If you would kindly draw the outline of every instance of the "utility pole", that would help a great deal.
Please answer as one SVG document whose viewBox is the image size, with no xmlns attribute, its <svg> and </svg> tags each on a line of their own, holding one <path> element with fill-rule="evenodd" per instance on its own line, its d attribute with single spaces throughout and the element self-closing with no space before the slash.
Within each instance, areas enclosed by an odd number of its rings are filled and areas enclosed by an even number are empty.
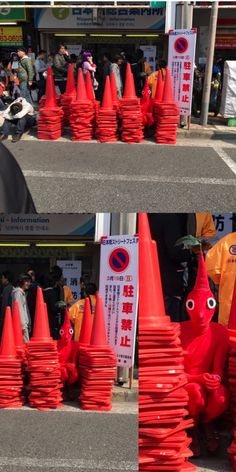
<svg viewBox="0 0 236 472">
<path fill-rule="evenodd" d="M 204 81 L 202 102 L 200 122 L 201 125 L 206 126 L 208 121 L 208 116 L 210 97 L 211 89 L 211 85 L 213 65 L 214 56 L 215 42 L 217 26 L 218 10 L 219 2 L 217 1 L 212 3 L 209 30 L 208 48 L 207 55 L 207 60 L 206 64 Z"/>
</svg>

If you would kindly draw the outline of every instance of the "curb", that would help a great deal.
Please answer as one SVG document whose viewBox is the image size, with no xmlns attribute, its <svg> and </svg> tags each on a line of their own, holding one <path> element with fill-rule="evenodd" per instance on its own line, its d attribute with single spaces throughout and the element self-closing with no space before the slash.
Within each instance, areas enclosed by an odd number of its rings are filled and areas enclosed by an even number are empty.
<svg viewBox="0 0 236 472">
<path fill-rule="evenodd" d="M 215 130 L 209 129 L 211 130 L 203 129 L 202 130 L 194 129 L 190 130 L 178 129 L 177 133 L 177 137 L 179 138 L 192 139 L 202 139 L 223 140 L 227 140 L 234 139 L 236 142 L 236 136 L 235 131 L 229 131 Z"/>
<path fill-rule="evenodd" d="M 113 389 L 113 392 L 112 401 L 116 403 L 119 402 L 138 402 L 138 389 L 137 387 L 133 387 L 130 391 L 130 389 L 126 387 L 119 387 L 115 386 Z"/>
</svg>

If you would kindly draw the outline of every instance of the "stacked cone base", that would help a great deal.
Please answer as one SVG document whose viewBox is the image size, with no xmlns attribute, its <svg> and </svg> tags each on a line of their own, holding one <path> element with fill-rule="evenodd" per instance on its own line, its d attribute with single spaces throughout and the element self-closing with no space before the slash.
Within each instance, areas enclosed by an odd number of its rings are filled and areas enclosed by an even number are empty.
<svg viewBox="0 0 236 472">
<path fill-rule="evenodd" d="M 62 130 L 63 112 L 62 108 L 57 107 L 50 109 L 44 108 L 40 109 L 39 115 L 38 126 L 38 139 L 55 140 L 59 139 L 62 135 Z"/>
<path fill-rule="evenodd" d="M 154 119 L 156 130 L 155 135 L 155 139 L 157 143 L 166 144 L 176 144 L 177 131 L 177 127 L 179 122 L 179 110 L 175 103 L 176 102 L 168 103 L 164 103 L 154 102 Z"/>
<path fill-rule="evenodd" d="M 94 117 L 94 106 L 90 100 L 81 100 L 72 102 L 70 110 L 70 125 L 71 129 L 72 137 L 71 136 L 72 141 L 91 141 L 93 137 L 93 133 L 94 129 L 93 125 Z"/>
<path fill-rule="evenodd" d="M 107 110 L 102 108 L 98 111 L 97 116 L 97 123 L 96 136 L 99 142 L 114 142 L 118 141 L 118 130 L 117 115 L 115 110 Z"/>
<path fill-rule="evenodd" d="M 122 127 L 122 131 L 121 135 L 122 137 L 122 141 L 129 143 L 138 143 L 142 142 L 144 137 L 143 126 L 143 120 L 141 107 L 139 98 L 128 99 L 130 98 L 123 98 L 120 102 L 120 108 Z"/>
</svg>

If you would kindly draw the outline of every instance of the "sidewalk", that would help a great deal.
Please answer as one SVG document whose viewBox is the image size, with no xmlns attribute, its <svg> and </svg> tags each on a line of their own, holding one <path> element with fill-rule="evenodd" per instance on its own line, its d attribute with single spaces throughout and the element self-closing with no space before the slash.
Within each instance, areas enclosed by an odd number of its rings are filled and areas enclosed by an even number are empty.
<svg viewBox="0 0 236 472">
<path fill-rule="evenodd" d="M 138 402 L 138 380 L 134 378 L 131 391 L 129 388 L 129 383 L 124 384 L 123 386 L 118 386 L 116 384 L 113 388 L 113 402 Z"/>
</svg>

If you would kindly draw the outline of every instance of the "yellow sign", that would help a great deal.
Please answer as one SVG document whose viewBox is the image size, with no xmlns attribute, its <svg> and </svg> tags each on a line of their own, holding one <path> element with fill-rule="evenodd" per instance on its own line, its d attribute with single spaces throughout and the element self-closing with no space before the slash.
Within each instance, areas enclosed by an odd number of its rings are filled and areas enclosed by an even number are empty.
<svg viewBox="0 0 236 472">
<path fill-rule="evenodd" d="M 19 46 L 23 44 L 23 38 L 22 27 L 15 26 L 13 27 L 3 26 L 5 27 L 0 27 L 0 46 L 6 46 L 10 45 Z"/>
</svg>

